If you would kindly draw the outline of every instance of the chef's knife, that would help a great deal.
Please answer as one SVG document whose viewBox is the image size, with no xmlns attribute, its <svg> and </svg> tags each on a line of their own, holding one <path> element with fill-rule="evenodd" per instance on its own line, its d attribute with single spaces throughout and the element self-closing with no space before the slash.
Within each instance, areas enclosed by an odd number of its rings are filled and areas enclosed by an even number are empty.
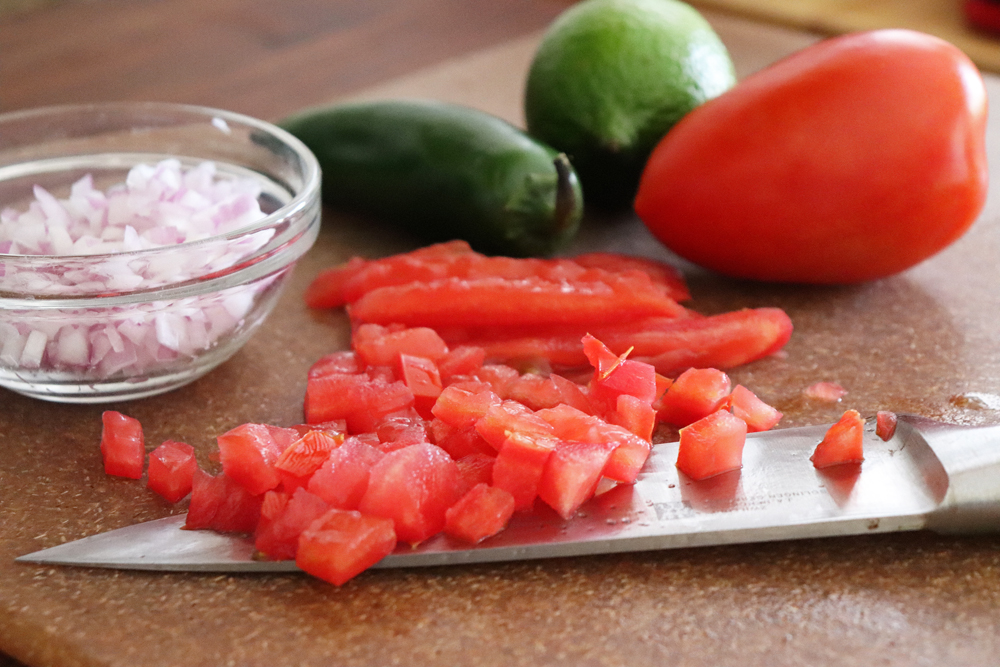
<svg viewBox="0 0 1000 667">
<path fill-rule="evenodd" d="M 877 437 L 871 424 L 866 427 L 863 464 L 814 470 L 809 458 L 828 426 L 782 429 L 748 436 L 742 469 L 700 481 L 690 480 L 676 470 L 677 443 L 658 444 L 635 484 L 616 487 L 590 500 L 573 519 L 564 520 L 540 504 L 534 513 L 516 515 L 505 531 L 472 547 L 440 534 L 415 548 L 401 546 L 375 567 L 407 567 L 517 560 L 926 529 L 950 533 L 1000 530 L 1000 427 L 961 427 L 915 417 L 900 417 L 894 436 L 886 442 Z M 253 543 L 247 537 L 181 529 L 183 514 L 95 535 L 20 557 L 21 562 L 148 570 L 255 572 L 296 570 L 294 563 L 254 559 Z"/>
</svg>

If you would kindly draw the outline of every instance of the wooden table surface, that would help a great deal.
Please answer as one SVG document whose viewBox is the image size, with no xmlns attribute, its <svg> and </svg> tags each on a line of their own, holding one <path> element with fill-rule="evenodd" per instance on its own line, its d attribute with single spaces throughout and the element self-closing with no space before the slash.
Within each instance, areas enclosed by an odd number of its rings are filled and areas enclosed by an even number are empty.
<svg viewBox="0 0 1000 667">
<path fill-rule="evenodd" d="M 267 665 L 744 665 L 995 665 L 1000 651 L 1000 537 L 899 534 L 491 565 L 366 573 L 340 590 L 301 575 L 232 576 L 136 573 L 14 565 L 15 555 L 174 512 L 133 483 L 104 476 L 97 449 L 101 406 L 65 406 L 35 401 L 0 390 L 0 665 Z M 27 13 L 0 17 L 0 109 L 89 100 L 152 99 L 212 105 L 273 120 L 302 107 L 348 96 L 425 95 L 476 105 L 518 122 L 520 85 L 541 29 L 570 3 L 564 0 L 103 0 L 62 1 Z M 1000 203 L 993 194 L 971 233 L 937 257 L 899 276 L 861 286 L 823 289 L 731 282 L 685 265 L 697 310 L 707 313 L 768 304 L 786 308 L 797 328 L 785 357 L 762 360 L 732 374 L 786 412 L 783 427 L 830 421 L 849 406 L 869 415 L 884 408 L 971 424 L 1000 423 L 1000 290 L 996 290 L 1000 237 Z M 301 303 L 302 290 L 318 269 L 354 254 L 377 255 L 413 247 L 413 239 L 326 210 L 321 238 L 300 264 L 274 315 L 241 353 L 184 391 L 113 406 L 143 420 L 149 444 L 172 438 L 189 440 L 207 458 L 215 435 L 242 421 L 299 422 L 305 371 L 313 359 L 348 342 L 343 314 L 309 312 Z M 744 75 L 817 37 L 707 11 Z M 671 259 L 630 215 L 587 220 L 578 248 L 606 248 Z M 827 405 L 802 400 L 801 389 L 818 380 L 838 381 L 850 391 L 841 404 Z M 989 137 L 990 160 L 1000 160 L 1000 133 L 994 112 Z M 986 77 L 991 99 L 1000 95 L 1000 78 Z"/>
</svg>

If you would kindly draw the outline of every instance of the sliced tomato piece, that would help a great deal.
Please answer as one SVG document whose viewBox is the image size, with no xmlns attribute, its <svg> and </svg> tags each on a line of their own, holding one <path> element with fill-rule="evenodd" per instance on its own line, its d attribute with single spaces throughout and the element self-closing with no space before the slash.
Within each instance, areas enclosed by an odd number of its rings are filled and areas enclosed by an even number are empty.
<svg viewBox="0 0 1000 667">
<path fill-rule="evenodd" d="M 552 436 L 554 431 L 551 425 L 526 406 L 515 401 L 506 400 L 498 405 L 492 406 L 481 419 L 476 422 L 475 428 L 485 441 L 498 450 L 503 447 L 511 434 L 522 434 L 528 436 Z"/>
<path fill-rule="evenodd" d="M 374 466 L 385 454 L 380 450 L 365 442 L 360 438 L 352 436 L 346 439 L 343 445 L 332 452 L 317 471 L 309 479 L 307 489 L 331 506 L 343 509 L 357 509 L 368 487 L 371 470 Z"/>
<path fill-rule="evenodd" d="M 443 389 L 431 410 L 434 417 L 457 429 L 463 429 L 472 427 L 494 406 L 498 405 L 502 402 L 498 396 L 486 387 L 481 387 L 476 391 L 471 391 L 456 385 L 452 385 Z"/>
<path fill-rule="evenodd" d="M 401 325 L 381 326 L 377 324 L 362 324 L 355 328 L 352 338 L 353 345 L 359 360 L 370 366 L 397 366 L 400 353 L 436 361 L 445 357 L 449 351 L 448 346 L 436 331 L 427 327 L 418 326 L 407 328 Z"/>
<path fill-rule="evenodd" d="M 495 457 L 496 452 L 495 448 L 485 441 L 474 426 L 458 429 L 436 418 L 430 424 L 434 444 L 442 448 L 456 461 L 464 457 L 474 454 L 482 454 Z"/>
<path fill-rule="evenodd" d="M 651 451 L 651 443 L 619 425 L 609 423 L 598 417 L 590 415 L 566 405 L 561 405 L 551 409 L 538 411 L 537 415 L 553 426 L 555 436 L 561 440 L 594 443 L 612 443 L 615 447 L 604 470 L 604 475 L 616 481 L 624 483 L 633 483 Z"/>
<path fill-rule="evenodd" d="M 494 392 L 502 399 L 507 397 L 510 387 L 520 376 L 518 370 L 510 366 L 503 364 L 488 363 L 483 365 L 477 372 L 475 376 L 478 380 L 489 384 Z"/>
<path fill-rule="evenodd" d="M 617 397 L 615 410 L 605 415 L 608 422 L 624 427 L 637 436 L 647 441 L 651 441 L 656 422 L 657 412 L 650 403 L 628 394 L 622 394 Z"/>
<path fill-rule="evenodd" d="M 283 452 L 282 445 L 275 441 L 271 431 L 266 425 L 249 423 L 237 427 L 217 437 L 220 460 L 223 470 L 228 478 L 245 489 L 252 495 L 259 495 L 278 486 L 281 480 L 273 465 Z"/>
<path fill-rule="evenodd" d="M 661 286 L 671 298 L 677 301 L 685 301 L 691 298 L 687 285 L 680 271 L 671 265 L 651 259 L 608 252 L 594 252 L 577 255 L 573 257 L 573 261 L 582 266 L 590 268 L 597 268 L 615 272 L 623 272 L 633 270 L 638 270 L 644 272 L 657 284 Z"/>
<path fill-rule="evenodd" d="M 430 415 L 431 408 L 442 391 L 442 380 L 436 364 L 430 359 L 401 353 L 398 358 L 398 376 L 414 395 L 414 407 L 422 414 Z"/>
<path fill-rule="evenodd" d="M 480 453 L 474 453 L 462 457 L 456 460 L 463 494 L 478 484 L 492 485 L 492 472 L 496 456 Z"/>
<path fill-rule="evenodd" d="M 734 415 L 744 420 L 747 424 L 748 432 L 757 432 L 766 431 L 776 426 L 782 417 L 782 413 L 759 398 L 751 391 L 742 385 L 737 385 L 732 391 L 728 399 L 729 408 Z"/>
<path fill-rule="evenodd" d="M 258 524 L 263 500 L 261 496 L 254 495 L 223 473 L 213 476 L 199 469 L 194 474 L 189 508 L 184 527 L 188 529 L 210 529 L 222 532 L 253 533 Z"/>
<path fill-rule="evenodd" d="M 308 372 L 307 378 L 322 377 L 326 375 L 339 373 L 344 374 L 356 374 L 364 370 L 361 362 L 353 351 L 339 351 L 325 355 L 312 364 Z"/>
<path fill-rule="evenodd" d="M 821 381 L 808 386 L 802 393 L 808 398 L 828 402 L 838 402 L 847 394 L 847 390 L 837 383 L 829 381 Z"/>
<path fill-rule="evenodd" d="M 538 494 L 538 486 L 543 474 L 546 462 L 559 443 L 554 438 L 521 432 L 512 432 L 504 441 L 494 462 L 492 485 L 505 490 L 513 496 L 515 503 L 515 511 L 530 511 Z"/>
<path fill-rule="evenodd" d="M 847 463 L 859 463 L 864 460 L 863 451 L 863 438 L 864 420 L 856 410 L 847 410 L 838 421 L 832 425 L 816 448 L 810 459 L 816 468 L 822 468 Z"/>
<path fill-rule="evenodd" d="M 408 409 L 414 405 L 414 394 L 402 381 L 391 382 L 381 378 L 371 378 L 367 372 L 359 375 L 333 374 L 309 380 L 306 387 L 305 410 L 307 422 L 315 423 L 344 418 L 350 433 L 372 432 L 381 419 L 390 414 Z"/>
<path fill-rule="evenodd" d="M 275 514 L 272 510 L 265 513 L 263 505 L 261 511 L 261 519 L 255 532 L 255 549 L 272 560 L 293 560 L 297 553 L 300 535 L 312 523 L 330 509 L 326 502 L 317 496 L 299 487 L 283 504 L 280 511 Z"/>
<path fill-rule="evenodd" d="M 473 376 L 481 367 L 485 361 L 485 350 L 476 346 L 461 345 L 450 348 L 447 355 L 438 361 L 438 369 L 443 380 L 447 381 L 457 376 Z"/>
<path fill-rule="evenodd" d="M 373 516 L 366 516 L 356 511 L 332 509 L 316 520 L 300 535 L 296 563 L 300 569 L 327 582 L 340 586 L 377 563 L 392 552 L 397 542 L 392 520 Z"/>
<path fill-rule="evenodd" d="M 100 446 L 106 474 L 134 479 L 141 479 L 145 457 L 144 438 L 140 421 L 116 411 L 103 411 L 102 416 L 102 436 Z"/>
<path fill-rule="evenodd" d="M 353 322 L 382 324 L 399 323 L 414 327 L 476 327 L 569 324 L 593 326 L 654 316 L 680 316 L 685 310 L 660 290 L 646 277 L 615 275 L 606 282 L 560 282 L 529 278 L 514 280 L 499 278 L 464 279 L 454 278 L 379 288 L 368 292 L 348 308 Z"/>
<path fill-rule="evenodd" d="M 458 498 L 460 483 L 457 465 L 445 451 L 432 444 L 419 444 L 388 453 L 372 467 L 367 489 L 359 505 L 361 513 L 392 519 L 399 540 L 413 544 L 419 543 L 441 531 L 445 522 L 445 512 Z"/>
<path fill-rule="evenodd" d="M 480 483 L 475 486 L 465 494 L 447 511 L 444 532 L 453 537 L 474 544 L 498 533 L 505 528 L 514 511 L 515 503 L 513 496 L 505 490 Z"/>
<path fill-rule="evenodd" d="M 561 398 L 557 404 L 564 404 L 589 414 L 596 414 L 597 410 L 590 398 L 588 389 L 585 386 L 566 378 L 559 374 L 553 373 L 549 376 L 552 382 L 558 390 Z"/>
<path fill-rule="evenodd" d="M 696 480 L 704 479 L 742 467 L 742 455 L 746 439 L 747 427 L 746 422 L 723 409 L 721 409 L 691 424 L 680 429 L 680 435 L 677 468 L 691 479 Z"/>
<path fill-rule="evenodd" d="M 198 468 L 194 448 L 185 443 L 167 440 L 150 453 L 147 486 L 170 503 L 177 503 L 191 492 L 194 472 Z"/>
<path fill-rule="evenodd" d="M 615 446 L 613 443 L 583 443 L 574 442 L 560 444 L 553 452 L 546 462 L 544 471 L 538 485 L 538 496 L 564 519 L 570 519 L 583 503 L 592 497 L 599 481 Z"/>
<path fill-rule="evenodd" d="M 533 373 L 526 373 L 513 380 L 507 388 L 505 398 L 518 401 L 533 410 L 552 407 L 563 402 L 563 392 L 551 377 Z"/>
<path fill-rule="evenodd" d="M 483 347 L 489 360 L 514 361 L 524 359 L 547 359 L 554 368 L 577 368 L 586 366 L 588 361 L 581 344 L 582 336 L 589 331 L 618 355 L 632 349 L 629 359 L 652 364 L 660 375 L 674 376 L 691 367 L 712 367 L 725 370 L 765 357 L 778 351 L 788 342 L 793 329 L 791 321 L 785 312 L 776 308 L 747 309 L 706 317 L 697 316 L 687 312 L 679 316 L 646 318 L 623 324 L 614 322 L 583 328 L 572 326 L 524 328 L 498 327 L 468 331 L 462 335 L 461 343 Z M 444 339 L 449 342 L 451 334 L 445 332 Z"/>
<path fill-rule="evenodd" d="M 344 434 L 312 429 L 285 449 L 273 464 L 275 468 L 296 477 L 306 477 L 314 473 L 329 456 L 331 452 L 340 446 L 344 440 Z"/>
<path fill-rule="evenodd" d="M 658 418 L 669 424 L 683 427 L 707 416 L 719 409 L 725 402 L 731 390 L 731 381 L 724 372 L 713 368 L 704 369 L 688 369 L 677 378 L 663 396 L 658 407 Z"/>
<path fill-rule="evenodd" d="M 890 411 L 878 411 L 876 414 L 876 434 L 884 441 L 890 440 L 894 435 L 897 424 L 897 417 L 895 413 Z"/>
<path fill-rule="evenodd" d="M 367 267 L 368 262 L 358 257 L 354 257 L 344 264 L 323 270 L 313 280 L 307 288 L 304 297 L 306 304 L 312 308 L 333 308 L 343 306 L 347 302 L 344 289 L 348 282 Z"/>
<path fill-rule="evenodd" d="M 382 418 L 375 427 L 375 434 L 378 440 L 377 448 L 384 452 L 402 448 L 409 445 L 429 442 L 429 436 L 426 421 L 413 409 L 390 414 Z"/>
</svg>

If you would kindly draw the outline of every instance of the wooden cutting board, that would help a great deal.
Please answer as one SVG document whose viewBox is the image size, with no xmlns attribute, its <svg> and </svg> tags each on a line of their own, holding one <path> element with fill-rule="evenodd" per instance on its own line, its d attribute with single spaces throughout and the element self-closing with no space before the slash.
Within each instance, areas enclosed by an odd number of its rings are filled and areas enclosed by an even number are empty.
<svg viewBox="0 0 1000 667">
<path fill-rule="evenodd" d="M 506 667 L 515 665 L 752 666 L 961 664 L 994 666 L 1000 640 L 1000 538 L 902 534 L 448 568 L 369 572 L 339 589 L 302 575 L 241 576 L 120 572 L 13 564 L 14 556 L 181 510 L 158 502 L 139 482 L 109 478 L 102 473 L 98 450 L 100 406 L 65 406 L 35 402 L 0 389 L 0 650 L 34 666 L 152 666 L 467 665 Z M 1000 204 L 992 196 L 981 219 L 967 236 L 944 253 L 901 276 L 850 288 L 807 288 L 730 282 L 684 265 L 694 296 L 692 307 L 706 313 L 770 304 L 787 309 L 797 329 L 784 354 L 733 371 L 734 381 L 747 385 L 785 412 L 783 427 L 832 421 L 848 406 L 868 415 L 885 408 L 966 423 L 1000 423 L 1000 355 L 995 320 L 1000 308 L 995 259 L 1000 256 Z M 326 211 L 321 239 L 303 260 L 271 319 L 243 351 L 210 375 L 185 389 L 155 398 L 110 406 L 141 419 L 151 446 L 171 437 L 192 443 L 207 466 L 214 436 L 241 422 L 298 423 L 306 370 L 314 358 L 348 344 L 348 323 L 341 312 L 311 312 L 302 305 L 301 293 L 317 270 L 355 254 L 373 256 L 413 248 L 413 239 Z M 517 121 L 525 69 L 538 35 L 440 65 L 365 92 L 360 96 L 408 95 L 444 98 L 485 108 Z M 744 74 L 810 42 L 814 36 L 713 14 L 711 18 Z M 602 248 L 671 259 L 631 215 L 609 220 L 588 220 L 578 249 Z M 818 404 L 802 399 L 802 388 L 821 379 L 839 382 L 850 391 L 841 404 Z M 994 113 L 989 138 L 990 158 L 1000 160 L 1000 141 Z M 988 78 L 990 96 L 1000 95 L 1000 78 Z"/>
<path fill-rule="evenodd" d="M 958 46 L 984 70 L 1000 73 L 1000 45 L 997 34 L 986 33 L 971 26 L 966 20 L 963 11 L 963 0 L 697 0 L 692 3 L 701 8 L 714 9 L 825 35 L 889 27 L 914 29 L 936 35 Z"/>
</svg>

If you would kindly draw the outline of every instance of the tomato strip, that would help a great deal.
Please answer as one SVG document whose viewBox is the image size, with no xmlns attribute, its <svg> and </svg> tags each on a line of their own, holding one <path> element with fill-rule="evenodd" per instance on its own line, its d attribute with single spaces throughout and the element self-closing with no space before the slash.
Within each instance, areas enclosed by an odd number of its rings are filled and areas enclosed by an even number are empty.
<svg viewBox="0 0 1000 667">
<path fill-rule="evenodd" d="M 742 309 L 709 317 L 651 318 L 626 324 L 614 323 L 589 331 L 617 355 L 623 354 L 633 346 L 629 359 L 651 363 L 661 375 L 674 376 L 690 367 L 728 369 L 777 352 L 789 340 L 793 325 L 785 312 L 776 308 Z M 528 359 L 547 359 L 553 367 L 574 368 L 586 366 L 588 362 L 581 339 L 584 333 L 577 329 L 568 329 L 560 333 L 543 336 L 515 336 L 505 339 L 500 332 L 479 338 L 456 331 L 441 331 L 447 343 L 452 344 L 450 337 L 460 338 L 462 343 L 483 348 L 488 359 L 509 362 Z"/>
<path fill-rule="evenodd" d="M 573 325 L 592 327 L 656 316 L 677 317 L 688 312 L 643 275 L 614 276 L 606 282 L 557 282 L 531 278 L 520 280 L 489 278 L 467 280 L 454 278 L 432 282 L 383 287 L 370 291 L 348 308 L 353 323 L 371 322 L 381 324 L 401 323 L 407 326 L 450 327 L 471 327 Z"/>
</svg>

